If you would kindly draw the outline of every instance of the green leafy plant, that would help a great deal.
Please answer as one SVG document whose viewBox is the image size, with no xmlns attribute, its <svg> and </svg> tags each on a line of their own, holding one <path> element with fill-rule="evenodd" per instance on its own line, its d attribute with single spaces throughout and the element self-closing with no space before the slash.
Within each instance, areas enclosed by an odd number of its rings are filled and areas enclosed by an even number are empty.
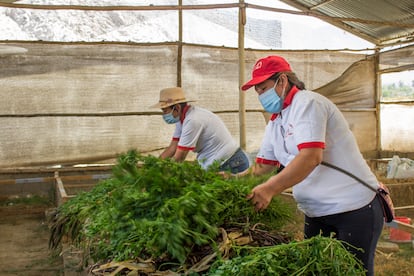
<svg viewBox="0 0 414 276">
<path fill-rule="evenodd" d="M 149 259 L 173 262 L 184 264 L 194 248 L 209 245 L 214 248 L 220 227 L 242 226 L 246 229 L 258 223 L 274 230 L 286 223 L 292 213 L 292 208 L 276 198 L 265 212 L 257 213 L 245 198 L 252 188 L 264 179 L 250 178 L 225 180 L 213 169 L 205 171 L 198 164 L 189 162 L 179 163 L 150 156 L 141 156 L 132 150 L 118 158 L 118 162 L 113 169 L 113 177 L 102 181 L 91 191 L 82 193 L 64 204 L 58 209 L 51 229 L 50 248 L 56 248 L 64 235 L 68 236 L 71 241 L 86 252 L 96 261 L 108 260 Z"/>
<path fill-rule="evenodd" d="M 170 271 L 190 275 L 363 275 L 360 263 L 344 249 L 343 244 L 331 238 L 316 237 L 308 240 L 292 242 L 288 233 L 282 233 L 280 229 L 291 220 L 294 208 L 279 197 L 275 197 L 264 212 L 255 212 L 251 203 L 246 200 L 246 196 L 254 186 L 264 181 L 269 176 L 222 179 L 214 166 L 209 170 L 204 170 L 196 163 L 189 162 L 179 163 L 150 156 L 141 156 L 133 150 L 120 156 L 113 170 L 113 176 L 97 184 L 91 191 L 81 193 L 58 208 L 51 226 L 50 247 L 56 249 L 64 236 L 68 237 L 68 241 L 84 251 L 86 259 L 92 259 L 99 268 L 92 271 L 114 272 L 126 269 L 130 271 L 135 270 L 137 275 L 150 275 Z"/>
<path fill-rule="evenodd" d="M 267 275 L 271 276 L 276 275 L 319 275 L 348 275 L 366 275 L 361 262 L 355 259 L 353 255 L 345 248 L 343 243 L 335 239 L 318 236 L 315 237 L 301 241 L 267 247 L 240 247 L 237 252 L 237 256 L 227 260 L 218 260 L 212 264 L 208 274 L 210 276 L 224 276 L 235 275 L 239 276 L 262 275 Z"/>
</svg>

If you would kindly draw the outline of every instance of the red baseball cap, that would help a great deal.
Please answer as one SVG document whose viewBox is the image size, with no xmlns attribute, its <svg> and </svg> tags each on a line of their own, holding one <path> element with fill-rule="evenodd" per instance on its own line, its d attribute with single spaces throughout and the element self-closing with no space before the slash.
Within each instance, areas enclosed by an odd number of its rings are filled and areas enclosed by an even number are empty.
<svg viewBox="0 0 414 276">
<path fill-rule="evenodd" d="M 253 68 L 252 75 L 252 79 L 244 84 L 241 88 L 242 90 L 246 90 L 266 80 L 276 73 L 280 72 L 291 71 L 289 63 L 283 58 L 279 56 L 267 56 L 267 57 L 259 59 L 256 63 Z"/>
</svg>

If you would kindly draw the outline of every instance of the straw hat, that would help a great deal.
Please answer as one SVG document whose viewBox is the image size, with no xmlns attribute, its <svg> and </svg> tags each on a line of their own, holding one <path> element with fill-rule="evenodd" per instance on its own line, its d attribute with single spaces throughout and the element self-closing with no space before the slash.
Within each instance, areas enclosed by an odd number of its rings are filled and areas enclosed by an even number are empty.
<svg viewBox="0 0 414 276">
<path fill-rule="evenodd" d="M 179 103 L 190 102 L 194 102 L 194 100 L 189 100 L 185 98 L 184 92 L 182 88 L 180 87 L 173 87 L 171 88 L 166 88 L 161 90 L 160 93 L 160 97 L 159 102 L 154 105 L 150 106 L 153 108 L 165 108 Z"/>
</svg>

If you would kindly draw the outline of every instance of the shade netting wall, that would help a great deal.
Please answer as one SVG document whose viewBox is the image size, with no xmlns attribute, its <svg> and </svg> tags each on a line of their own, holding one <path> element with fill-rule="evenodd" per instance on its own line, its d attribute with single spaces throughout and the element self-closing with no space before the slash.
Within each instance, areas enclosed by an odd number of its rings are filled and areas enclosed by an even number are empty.
<svg viewBox="0 0 414 276">
<path fill-rule="evenodd" d="M 20 43 L 0 43 L 2 49 L 10 49 L 9 53 L 1 56 L 0 63 L 0 139 L 1 143 L 0 152 L 1 167 L 9 167 L 46 164 L 59 164 L 109 159 L 130 149 L 157 155 L 170 141 L 174 126 L 164 124 L 159 110 L 150 108 L 158 99 L 160 89 L 175 86 L 180 82 L 187 93 L 188 98 L 196 100 L 195 104 L 211 110 L 222 118 L 236 140 L 242 135 L 246 135 L 246 150 L 254 154 L 260 145 L 267 120 L 253 88 L 245 93 L 246 115 L 245 134 L 241 134 L 239 115 L 239 58 L 238 49 L 184 44 L 180 50 L 180 44 L 170 43 L 160 44 L 96 43 Z M 291 64 L 292 68 L 309 89 L 314 89 L 332 99 L 342 109 L 363 153 L 377 150 L 377 119 L 375 105 L 375 70 L 373 59 L 365 55 L 335 51 L 260 51 L 246 50 L 244 63 L 247 81 L 254 63 L 258 58 L 272 54 L 283 55 Z"/>
</svg>

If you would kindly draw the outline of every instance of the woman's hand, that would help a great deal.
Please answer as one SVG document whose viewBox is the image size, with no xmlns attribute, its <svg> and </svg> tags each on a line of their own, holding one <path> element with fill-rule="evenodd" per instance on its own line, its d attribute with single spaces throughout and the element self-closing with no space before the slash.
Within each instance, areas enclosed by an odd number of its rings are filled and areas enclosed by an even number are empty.
<svg viewBox="0 0 414 276">
<path fill-rule="evenodd" d="M 322 160 L 323 152 L 323 148 L 306 148 L 299 151 L 299 153 L 282 171 L 271 177 L 265 182 L 253 188 L 251 193 L 246 198 L 251 201 L 257 211 L 266 209 L 270 203 L 273 197 L 281 193 L 285 190 L 292 187 L 303 180 L 305 178 L 317 167 Z"/>
<path fill-rule="evenodd" d="M 220 171 L 216 173 L 224 179 L 228 179 L 232 177 L 233 176 L 230 172 L 224 171 Z"/>
<path fill-rule="evenodd" d="M 252 191 L 246 198 L 251 201 L 254 206 L 256 211 L 261 211 L 267 208 L 271 201 L 274 195 L 274 190 L 273 192 L 272 184 L 269 182 L 265 182 L 253 188 Z"/>
</svg>

